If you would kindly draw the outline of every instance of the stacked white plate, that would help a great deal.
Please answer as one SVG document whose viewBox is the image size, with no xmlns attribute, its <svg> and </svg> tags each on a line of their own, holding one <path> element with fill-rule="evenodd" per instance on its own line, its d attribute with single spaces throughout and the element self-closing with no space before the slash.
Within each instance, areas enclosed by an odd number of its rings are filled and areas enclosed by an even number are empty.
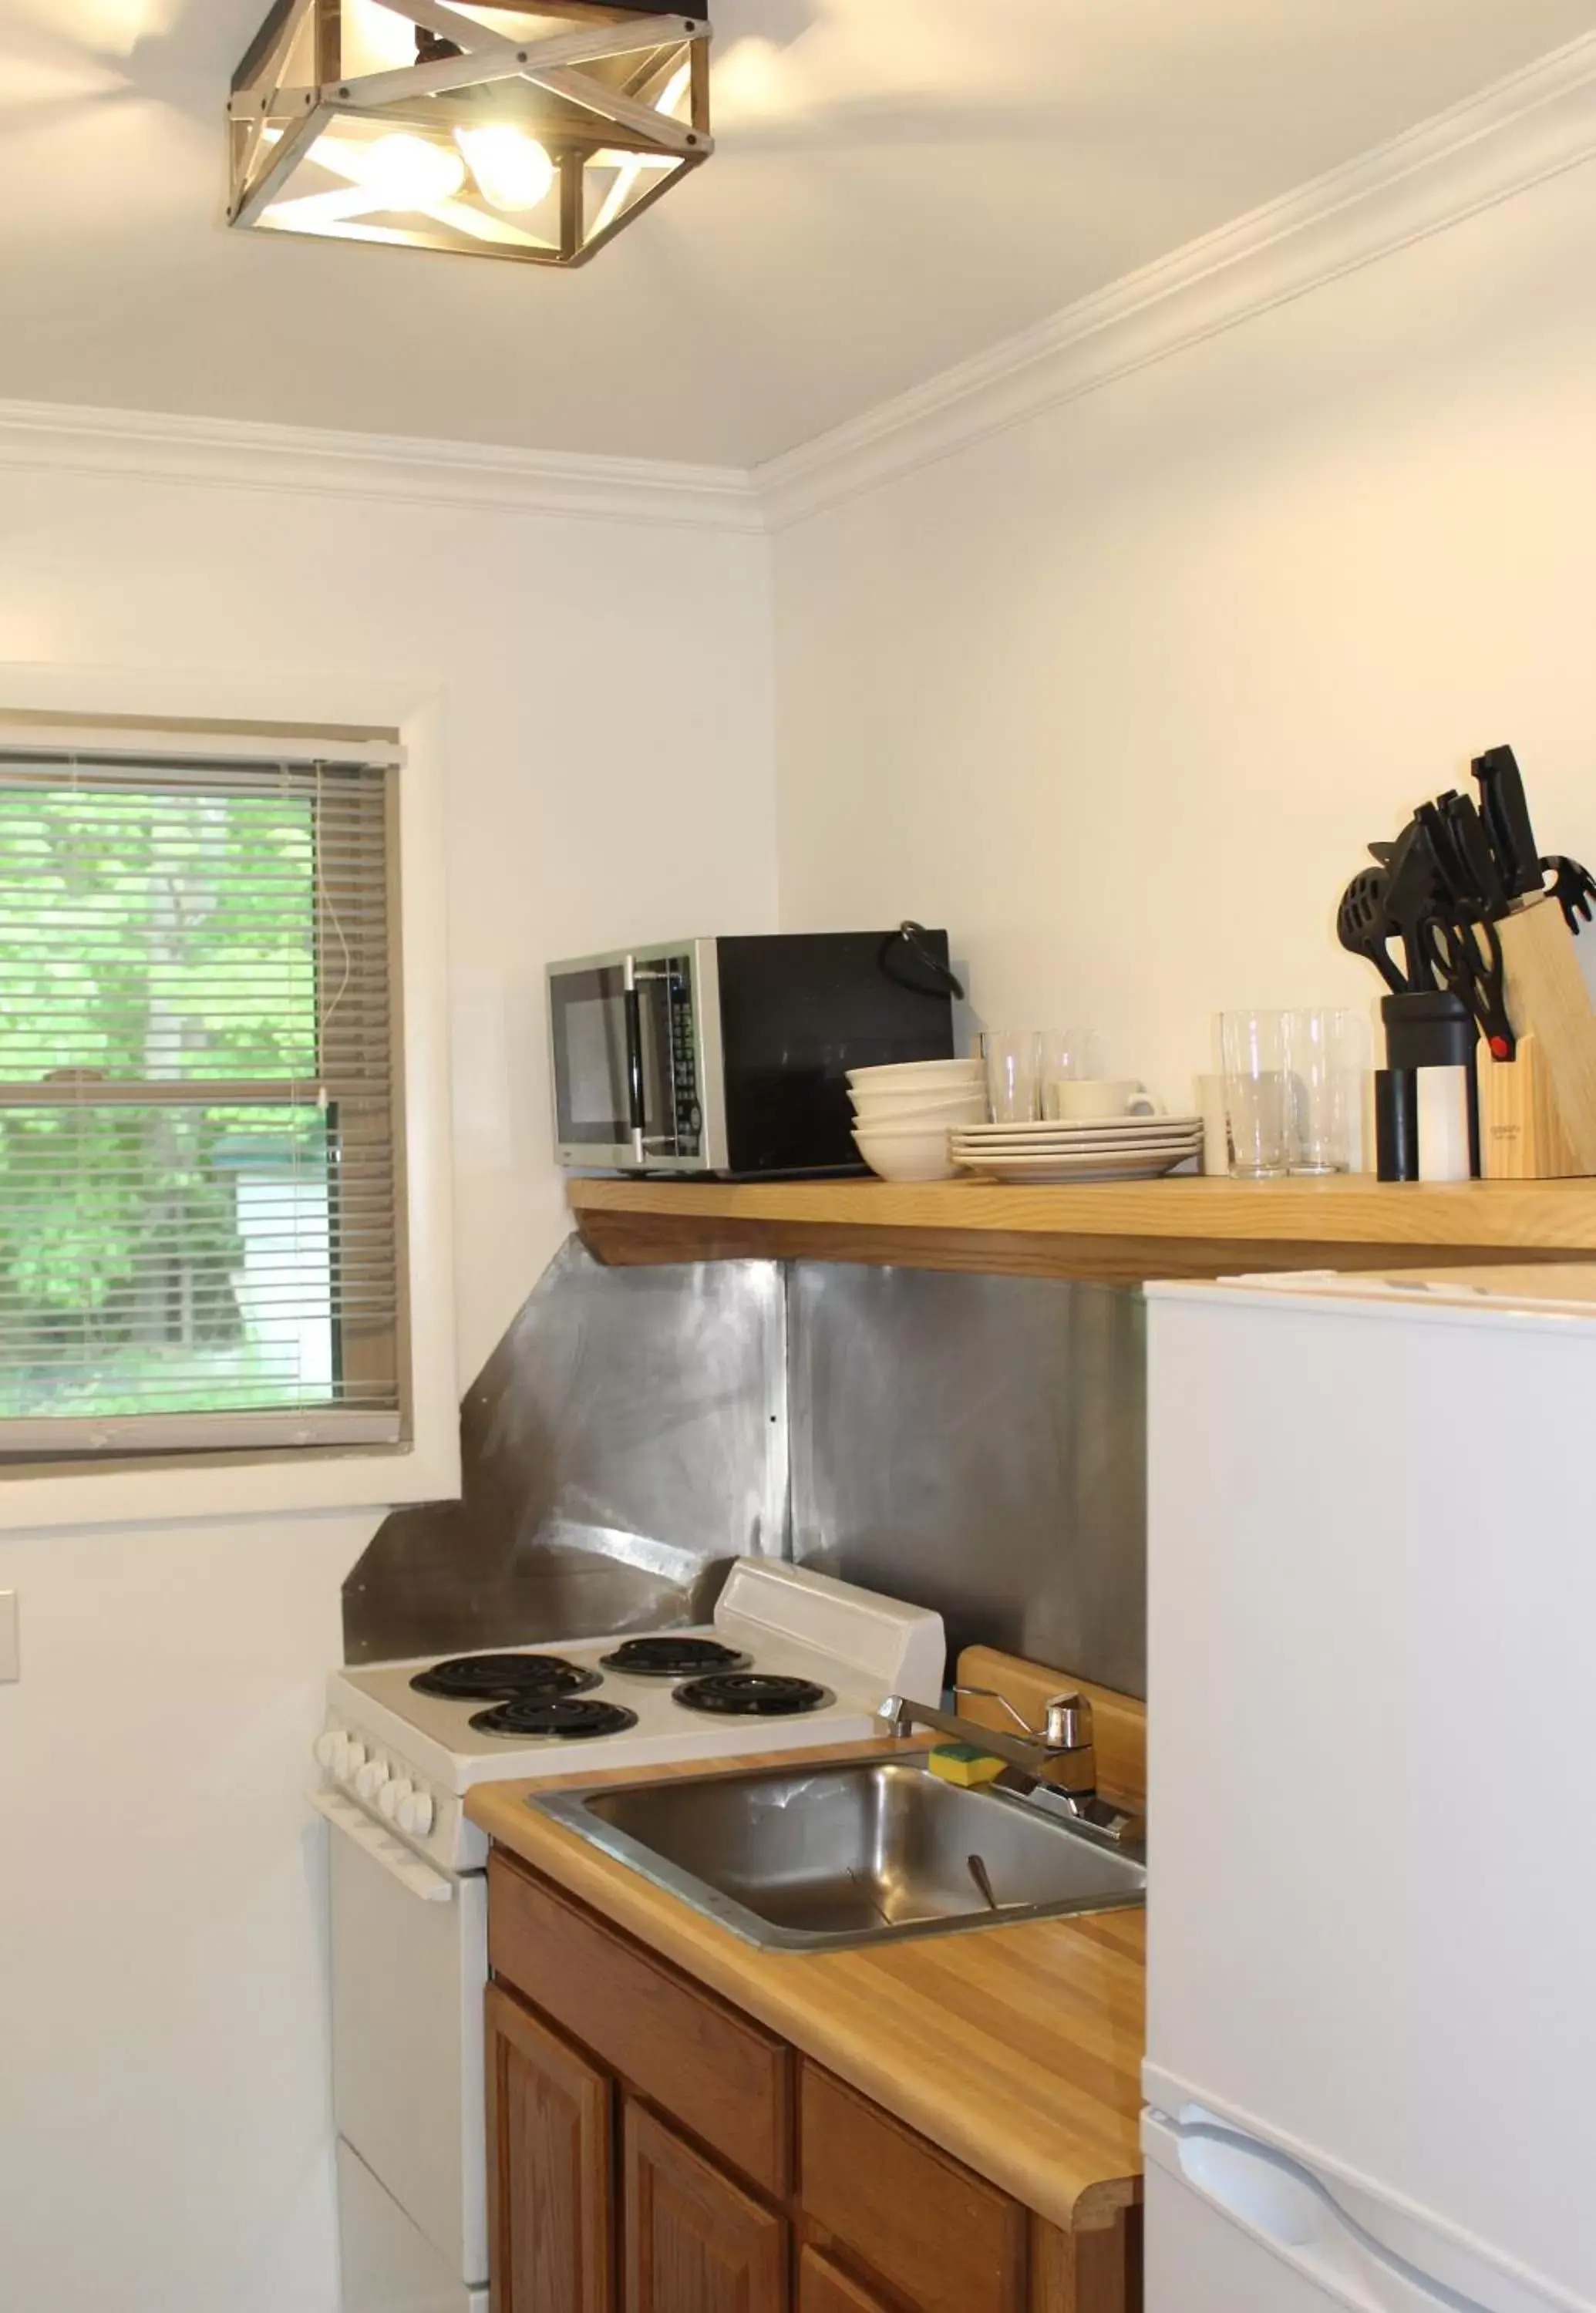
<svg viewBox="0 0 1596 2313">
<path fill-rule="evenodd" d="M 980 1124 L 987 1115 L 983 1063 L 977 1058 L 897 1064 L 851 1071 L 848 1080 L 855 1117 L 854 1140 L 867 1164 L 882 1178 L 903 1183 L 953 1178 L 956 1169 L 949 1150 L 950 1131 Z"/>
<path fill-rule="evenodd" d="M 992 1179 L 1018 1183 L 1152 1179 L 1168 1173 L 1200 1153 L 1204 1134 L 1201 1117 L 1155 1116 L 963 1126 L 950 1133 L 950 1153 L 959 1166 Z"/>
</svg>

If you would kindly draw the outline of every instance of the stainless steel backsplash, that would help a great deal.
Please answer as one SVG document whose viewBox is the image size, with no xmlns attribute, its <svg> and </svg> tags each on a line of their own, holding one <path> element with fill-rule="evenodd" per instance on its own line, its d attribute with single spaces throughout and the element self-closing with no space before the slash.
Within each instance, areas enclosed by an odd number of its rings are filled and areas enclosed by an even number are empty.
<svg viewBox="0 0 1596 2313">
<path fill-rule="evenodd" d="M 708 1618 L 730 1561 L 742 1553 L 783 1555 L 786 1546 L 784 1278 L 778 1263 L 750 1262 L 611 1271 L 594 1262 L 574 1236 L 555 1258 L 462 1403 L 463 1500 L 392 1513 L 344 1585 L 345 1650 L 349 1662 L 660 1628 Z"/>
<path fill-rule="evenodd" d="M 1140 1695 L 1145 1691 L 1145 1373 L 1143 1308 L 1139 1288 L 799 1262 L 789 1271 L 790 1535 L 794 1555 L 828 1571 L 941 1611 L 952 1651 L 985 1641 Z"/>
<path fill-rule="evenodd" d="M 816 1263 L 727 1262 L 661 1269 L 603 1269 L 572 1239 L 556 1258 L 463 1403 L 463 1501 L 397 1511 L 385 1521 L 344 1587 L 346 1653 L 350 1661 L 663 1627 L 708 1618 L 729 1559 L 746 1552 L 781 1554 L 941 1611 L 953 1649 L 983 1640 L 1138 1694 L 1145 1688 L 1144 1354 L 1142 1297 L 1133 1288 Z"/>
</svg>

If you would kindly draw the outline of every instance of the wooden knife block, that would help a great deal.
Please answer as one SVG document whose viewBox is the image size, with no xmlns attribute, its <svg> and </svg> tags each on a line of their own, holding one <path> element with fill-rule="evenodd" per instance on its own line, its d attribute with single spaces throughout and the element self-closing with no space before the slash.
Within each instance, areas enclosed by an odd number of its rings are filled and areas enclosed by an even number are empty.
<svg viewBox="0 0 1596 2313">
<path fill-rule="evenodd" d="M 1565 1137 L 1539 1038 L 1532 1033 L 1518 1038 L 1516 1060 L 1504 1063 L 1494 1060 L 1483 1041 L 1477 1052 L 1477 1078 L 1482 1172 L 1486 1180 L 1524 1180 L 1576 1176 L 1585 1169 L 1578 1163 Z"/>
<path fill-rule="evenodd" d="M 1498 1063 L 1481 1047 L 1478 1074 L 1482 1169 L 1486 1179 L 1533 1179 L 1596 1175 L 1596 1017 L 1571 935 L 1555 900 L 1544 895 L 1498 922 L 1505 973 L 1505 1002 L 1517 1037 L 1517 1060 Z"/>
</svg>

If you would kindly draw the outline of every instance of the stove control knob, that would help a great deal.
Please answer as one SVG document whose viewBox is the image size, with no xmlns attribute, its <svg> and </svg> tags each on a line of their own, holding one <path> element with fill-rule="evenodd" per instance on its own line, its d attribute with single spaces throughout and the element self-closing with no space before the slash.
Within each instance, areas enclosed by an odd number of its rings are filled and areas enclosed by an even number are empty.
<svg viewBox="0 0 1596 2313">
<path fill-rule="evenodd" d="M 376 1795 L 377 1809 L 384 1818 L 392 1820 L 398 1818 L 402 1804 L 411 1792 L 413 1787 L 408 1780 L 401 1778 L 390 1778 L 384 1781 Z"/>
<path fill-rule="evenodd" d="M 357 1795 L 366 1800 L 374 1800 L 388 1777 L 387 1764 L 379 1757 L 373 1757 L 358 1767 L 354 1779 Z"/>
<path fill-rule="evenodd" d="M 347 1782 L 357 1763 L 364 1759 L 364 1750 L 346 1734 L 341 1732 L 333 1739 L 331 1766 L 332 1774 L 339 1782 Z"/>
<path fill-rule="evenodd" d="M 435 1813 L 434 1802 L 430 1793 L 424 1790 L 414 1790 L 401 1800 L 397 1819 L 401 1829 L 416 1837 L 426 1836 L 433 1827 Z"/>
<path fill-rule="evenodd" d="M 313 1746 L 313 1755 L 318 1764 L 325 1770 L 336 1772 L 336 1763 L 344 1738 L 336 1729 L 328 1729 L 318 1737 Z"/>
</svg>

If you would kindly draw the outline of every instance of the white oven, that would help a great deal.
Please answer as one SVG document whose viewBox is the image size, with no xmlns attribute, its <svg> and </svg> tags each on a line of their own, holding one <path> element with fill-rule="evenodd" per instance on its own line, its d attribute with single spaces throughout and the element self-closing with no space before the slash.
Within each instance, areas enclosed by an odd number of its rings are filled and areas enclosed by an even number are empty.
<svg viewBox="0 0 1596 2313">
<path fill-rule="evenodd" d="M 440 1871 L 380 1829 L 351 1802 L 319 1792 L 315 1804 L 330 1823 L 331 1939 L 334 2091 L 346 2313 L 488 2313 L 482 2004 L 486 1972 L 486 1874 Z"/>
<path fill-rule="evenodd" d="M 329 1825 L 332 2032 L 345 2313 L 489 2313 L 483 2002 L 486 1976 L 486 1837 L 464 1815 L 466 1793 L 480 1782 L 614 1769 L 860 1739 L 873 1732 L 880 1699 L 894 1692 L 932 1702 L 941 1692 L 946 1641 L 939 1616 L 776 1561 L 736 1561 L 706 1630 L 670 1634 L 670 1649 L 735 1666 L 734 1688 L 780 1690 L 780 1716 L 727 1716 L 688 1706 L 690 1688 L 724 1683 L 638 1662 L 637 1652 L 666 1644 L 661 1637 L 580 1640 L 547 1649 L 348 1667 L 330 1678 L 328 1719 L 313 1747 L 323 1781 L 311 1800 Z M 523 1702 L 549 1721 L 510 1730 L 500 1722 Z"/>
</svg>

